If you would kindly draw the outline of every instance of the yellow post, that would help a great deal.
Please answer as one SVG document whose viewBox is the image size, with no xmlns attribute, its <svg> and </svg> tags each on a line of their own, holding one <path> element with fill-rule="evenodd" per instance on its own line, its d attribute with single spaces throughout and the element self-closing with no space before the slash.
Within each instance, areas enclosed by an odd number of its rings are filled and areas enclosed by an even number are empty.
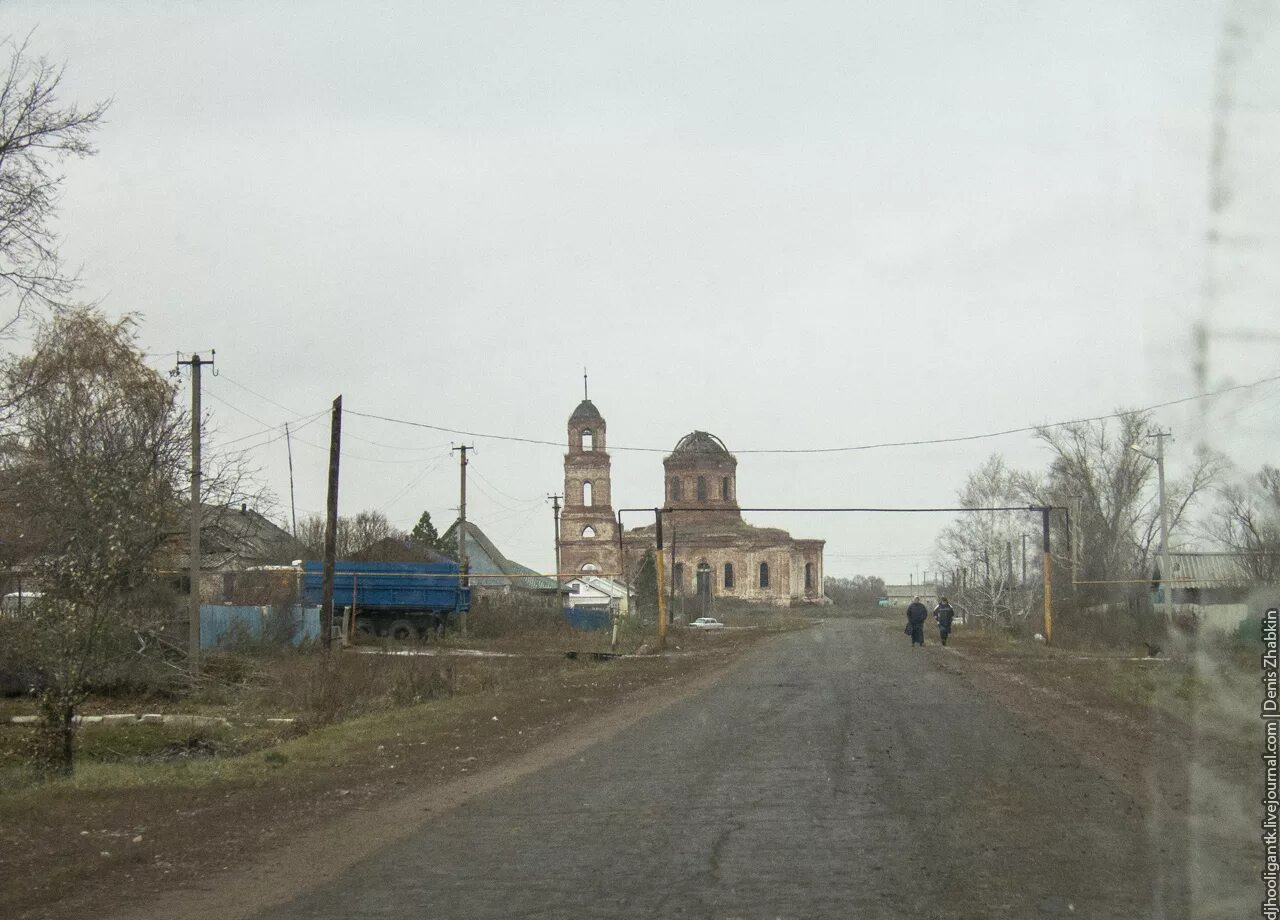
<svg viewBox="0 0 1280 920">
<path fill-rule="evenodd" d="M 656 572 L 658 615 L 658 640 L 660 648 L 665 648 L 665 644 L 667 620 L 667 609 L 664 585 L 663 543 L 662 526 L 662 511 L 655 508 L 656 524 L 656 541 L 657 545 L 656 562 Z"/>
<path fill-rule="evenodd" d="M 1043 584 L 1044 618 L 1044 638 L 1046 643 L 1052 643 L 1051 567 L 1050 520 L 1051 507 L 1045 506 L 1040 508 L 1042 519 Z"/>
</svg>

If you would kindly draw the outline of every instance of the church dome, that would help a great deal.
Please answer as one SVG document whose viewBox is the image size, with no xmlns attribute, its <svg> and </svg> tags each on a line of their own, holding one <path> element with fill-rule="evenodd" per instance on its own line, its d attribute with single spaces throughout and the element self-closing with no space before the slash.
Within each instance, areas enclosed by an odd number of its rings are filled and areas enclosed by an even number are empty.
<svg viewBox="0 0 1280 920">
<path fill-rule="evenodd" d="M 681 438 L 671 453 L 671 458 L 720 457 L 730 458 L 731 455 L 724 443 L 716 436 L 708 432 L 696 430 Z"/>
<path fill-rule="evenodd" d="M 603 418 L 599 411 L 589 399 L 584 399 L 576 408 L 570 416 L 570 422 L 589 421 L 603 421 Z"/>
</svg>

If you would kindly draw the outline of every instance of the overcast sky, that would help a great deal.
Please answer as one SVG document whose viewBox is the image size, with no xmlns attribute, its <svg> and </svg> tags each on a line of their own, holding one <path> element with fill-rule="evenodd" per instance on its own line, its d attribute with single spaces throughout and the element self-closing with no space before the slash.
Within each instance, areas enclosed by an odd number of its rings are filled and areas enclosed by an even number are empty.
<svg viewBox="0 0 1280 920">
<path fill-rule="evenodd" d="M 285 442 L 263 429 L 321 411 L 340 392 L 348 409 L 456 428 L 561 441 L 587 366 L 613 449 L 615 507 L 661 501 L 661 454 L 619 451 L 616 446 L 668 448 L 695 427 L 717 433 L 731 449 L 824 447 L 971 434 L 1161 402 L 1195 393 L 1189 338 L 1212 277 L 1216 328 L 1280 331 L 1278 130 L 1280 41 L 1275 17 L 1250 20 L 1229 132 L 1230 205 L 1217 222 L 1245 242 L 1211 252 L 1206 242 L 1214 75 L 1224 8 L 1205 0 L 948 3 L 920 0 L 855 3 L 40 3 L 0 2 L 0 32 L 32 35 L 32 49 L 67 63 L 66 99 L 114 98 L 96 159 L 70 164 L 60 225 L 67 261 L 82 268 L 84 298 L 145 315 L 143 338 L 161 366 L 174 351 L 215 348 L 221 376 L 206 379 L 207 402 L 222 440 L 249 445 L 288 518 Z M 996 449 L 1017 466 L 1042 466 L 1048 458 L 1032 439 L 1022 436 L 944 446 L 805 456 L 740 455 L 739 498 L 747 505 L 950 505 L 966 473 Z M 346 417 L 341 511 L 380 508 L 407 529 L 425 508 L 443 525 L 455 515 L 458 474 L 447 434 Z M 562 450 L 468 437 L 476 445 L 469 512 L 510 557 L 548 572 L 553 564 L 552 517 L 544 495 L 562 488 Z M 924 567 L 942 519 L 781 515 L 766 521 L 827 542 L 827 574 L 873 573 L 896 582 Z M 1273 384 L 1215 403 L 1205 435 L 1247 469 L 1280 461 L 1274 439 L 1280 387 Z M 1214 339 L 1211 386 L 1275 375 L 1280 340 Z M 327 419 L 315 420 L 294 440 L 298 515 L 323 509 Z M 1177 437 L 1170 474 L 1198 439 L 1193 410 L 1161 413 Z"/>
</svg>

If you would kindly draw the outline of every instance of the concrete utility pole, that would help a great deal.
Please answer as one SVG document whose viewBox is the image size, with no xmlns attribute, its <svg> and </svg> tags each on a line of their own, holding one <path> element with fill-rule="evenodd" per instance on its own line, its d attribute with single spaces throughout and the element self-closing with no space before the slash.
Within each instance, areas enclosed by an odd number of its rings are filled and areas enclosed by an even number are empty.
<svg viewBox="0 0 1280 920">
<path fill-rule="evenodd" d="M 323 646 L 326 652 L 331 649 L 333 626 L 333 600 L 336 558 L 336 540 L 338 517 L 338 495 L 342 405 L 342 398 L 340 394 L 333 402 L 331 425 L 331 443 L 330 447 L 324 552 L 321 624 Z"/>
<path fill-rule="evenodd" d="M 1163 591 L 1163 606 L 1166 620 L 1171 622 L 1173 613 L 1171 582 L 1173 574 L 1169 561 L 1169 528 L 1165 470 L 1164 439 L 1172 435 L 1168 432 L 1158 430 L 1148 435 L 1156 440 L 1157 444 L 1156 460 L 1158 475 L 1161 533 L 1161 560 Z"/>
<path fill-rule="evenodd" d="M 1162 593 L 1163 597 L 1162 608 L 1166 618 L 1171 619 L 1173 613 L 1170 581 L 1173 573 L 1170 568 L 1168 553 L 1169 534 L 1164 457 L 1164 439 L 1173 437 L 1170 432 L 1157 430 L 1148 434 L 1147 438 L 1154 438 L 1158 444 L 1155 455 L 1145 452 L 1137 445 L 1130 445 L 1130 449 L 1156 463 L 1158 475 L 1158 495 L 1161 531 L 1160 560 Z"/>
<path fill-rule="evenodd" d="M 560 512 L 560 499 L 564 497 L 558 493 L 547 496 L 553 504 L 555 562 L 557 599 L 562 611 L 564 607 L 563 583 L 562 578 Z"/>
<path fill-rule="evenodd" d="M 291 517 L 292 525 L 292 535 L 296 541 L 297 536 L 296 515 L 296 508 L 294 484 L 294 475 L 291 445 L 291 436 L 288 423 L 286 423 L 285 428 L 287 448 L 290 488 Z"/>
<path fill-rule="evenodd" d="M 460 496 L 458 530 L 457 538 L 458 542 L 459 580 L 460 587 L 464 588 L 468 587 L 468 559 L 466 553 L 465 539 L 466 531 L 466 486 L 467 482 L 466 471 L 468 462 L 467 457 L 468 450 L 474 450 L 474 445 L 462 445 L 450 449 L 460 451 Z M 468 634 L 468 613 L 461 613 L 461 630 L 463 637 Z"/>
<path fill-rule="evenodd" d="M 201 442 L 201 391 L 202 367 L 215 364 L 216 350 L 210 360 L 202 360 L 198 354 L 193 354 L 189 360 L 177 362 L 178 366 L 187 366 L 191 368 L 191 458 L 189 577 L 189 637 L 188 664 L 191 677 L 198 676 L 200 669 L 201 634 L 201 560 L 202 500 L 201 495 L 202 473 Z"/>
</svg>

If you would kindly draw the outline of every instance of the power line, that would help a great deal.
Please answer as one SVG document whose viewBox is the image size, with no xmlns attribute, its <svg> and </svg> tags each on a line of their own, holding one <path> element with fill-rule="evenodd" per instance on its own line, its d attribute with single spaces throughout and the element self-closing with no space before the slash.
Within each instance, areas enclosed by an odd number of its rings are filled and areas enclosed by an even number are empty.
<svg viewBox="0 0 1280 920">
<path fill-rule="evenodd" d="M 1135 413 L 1148 412 L 1279 381 L 1280 374 L 1251 382 L 1227 387 L 1218 390 L 1166 401 L 1131 410 L 1123 410 L 1106 414 L 969 435 L 902 441 L 890 441 L 843 447 L 815 448 L 764 448 L 735 450 L 734 454 L 817 454 L 854 452 L 897 447 L 925 446 L 973 441 L 1028 433 L 1086 423 L 1114 419 Z M 471 437 L 566 448 L 565 442 L 508 435 L 483 433 L 370 413 L 348 410 L 348 414 L 403 425 Z M 668 448 L 612 446 L 610 450 L 655 453 L 670 453 Z"/>
</svg>

